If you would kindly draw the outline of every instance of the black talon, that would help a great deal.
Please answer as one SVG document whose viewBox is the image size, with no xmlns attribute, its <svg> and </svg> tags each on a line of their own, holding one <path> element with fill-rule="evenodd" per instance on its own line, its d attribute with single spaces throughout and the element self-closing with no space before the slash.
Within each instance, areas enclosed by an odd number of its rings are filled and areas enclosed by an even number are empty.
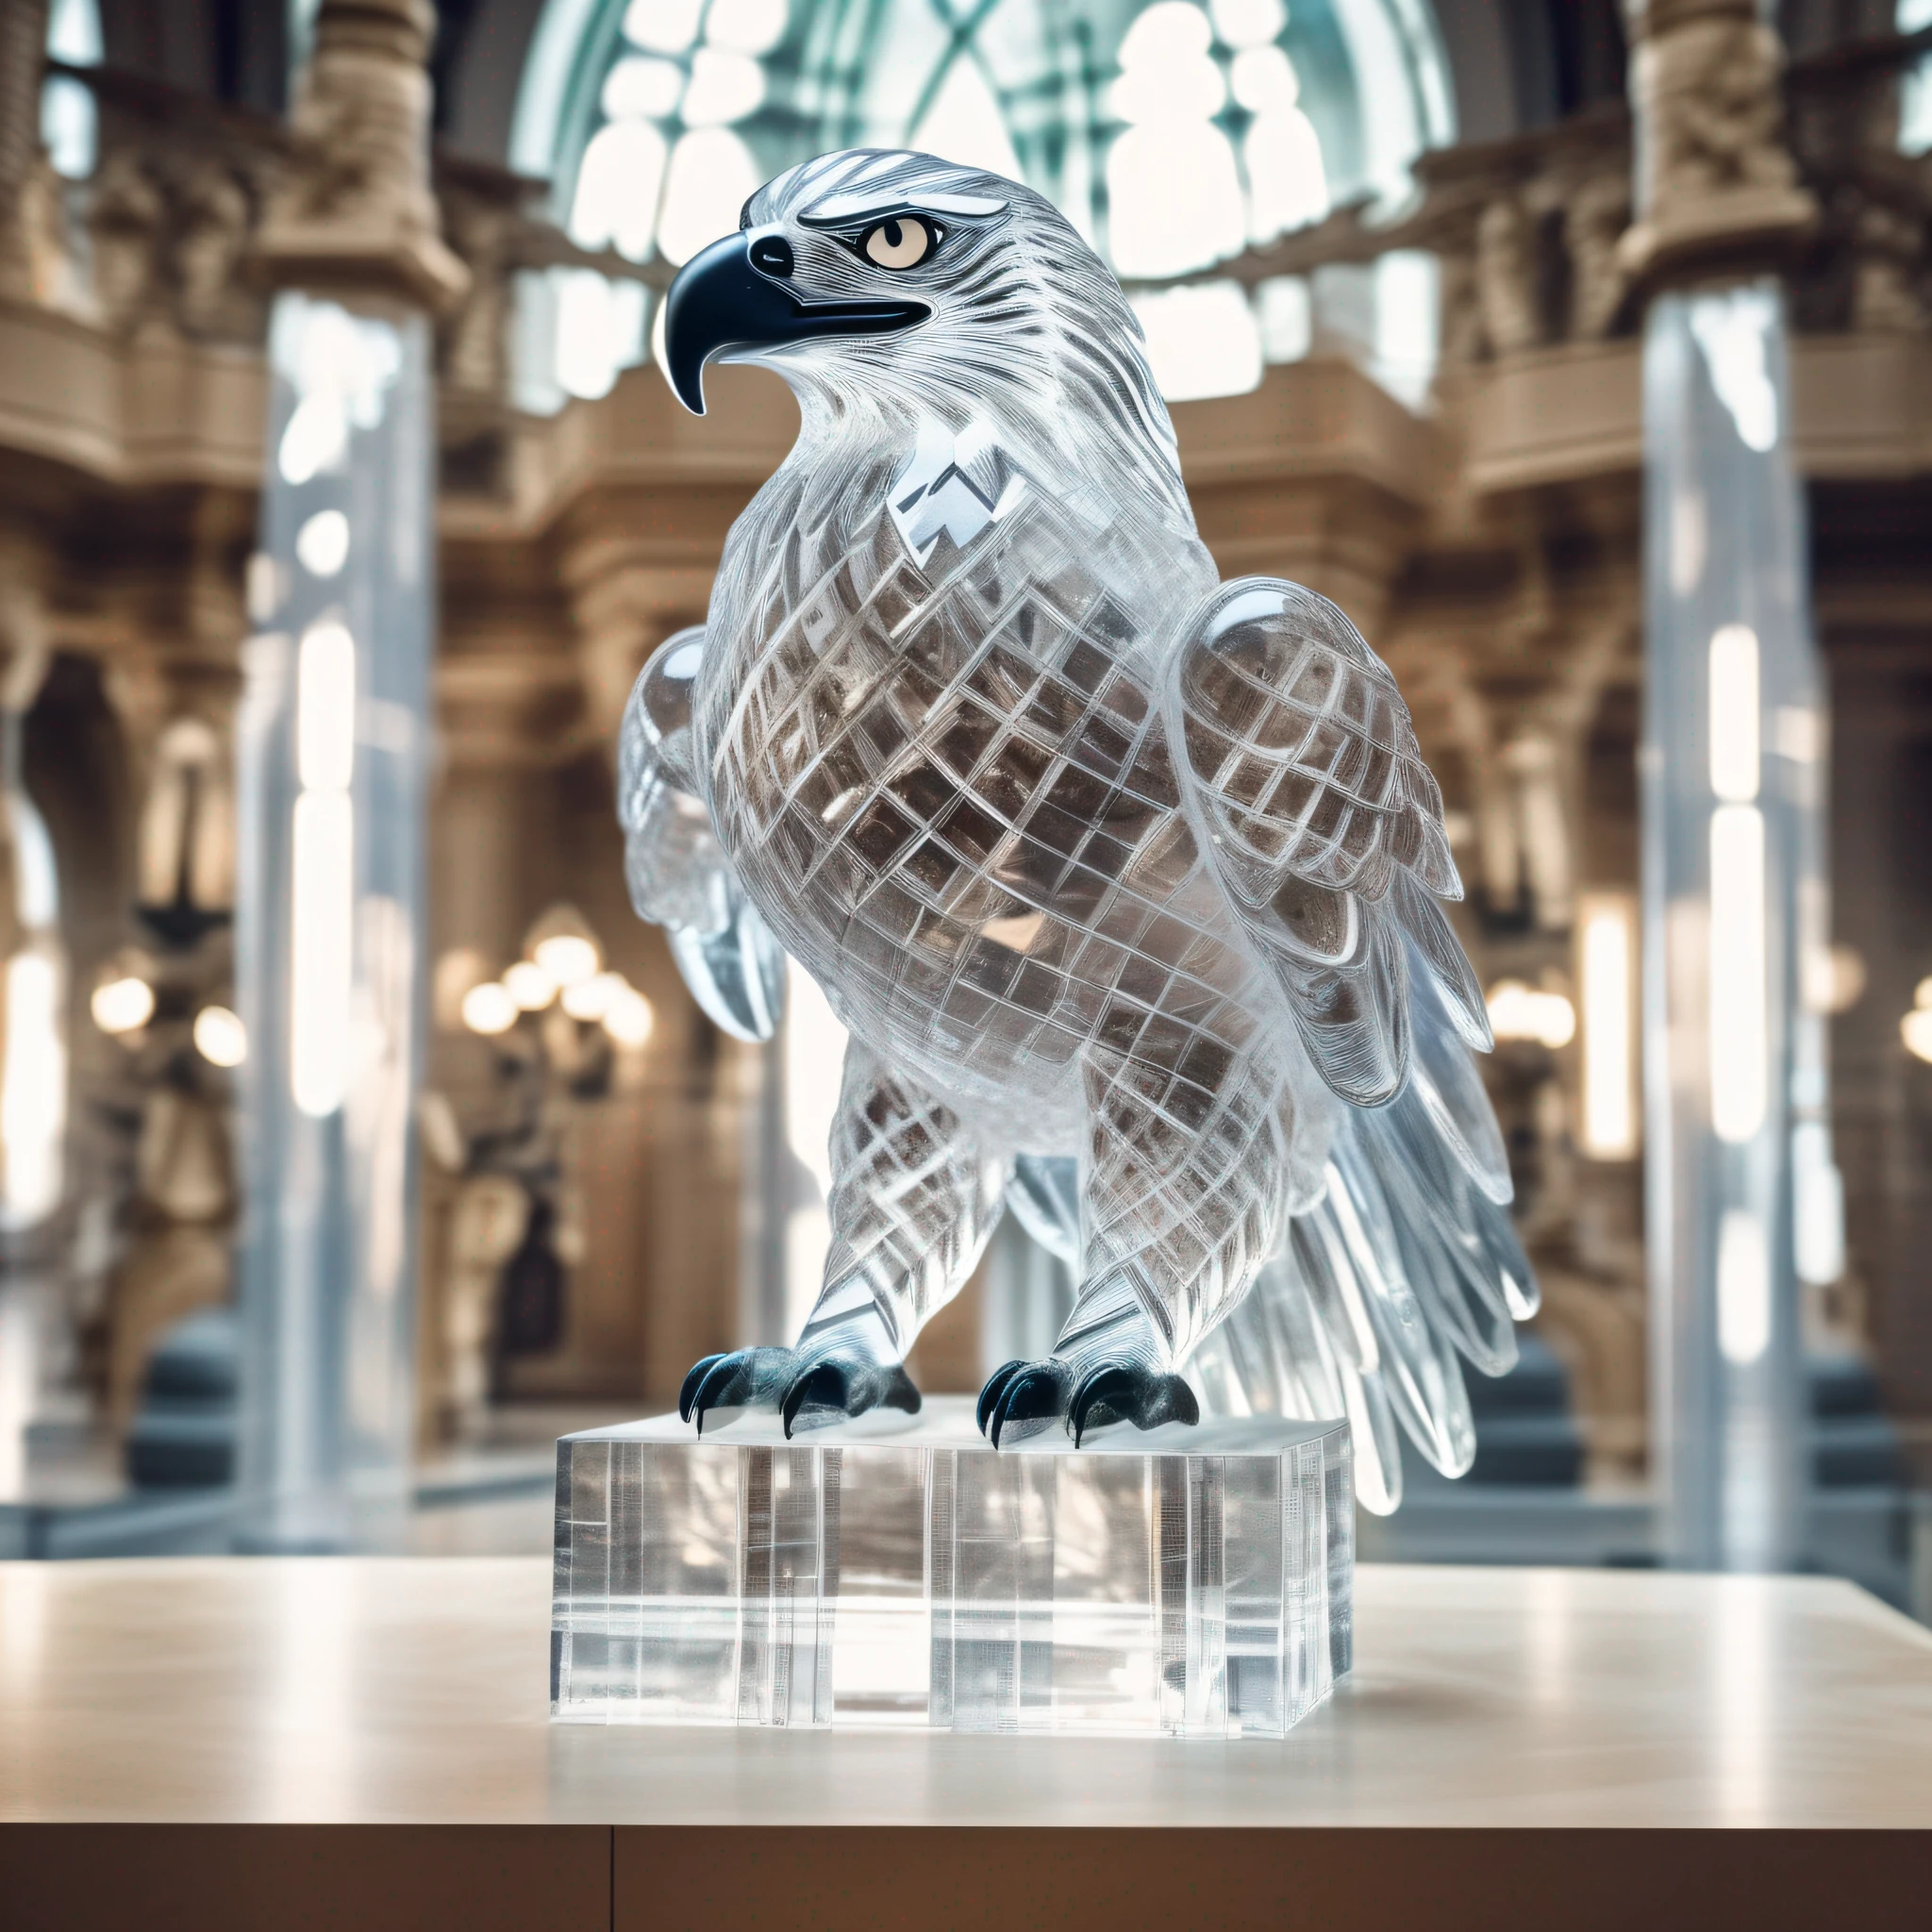
<svg viewBox="0 0 1932 1932">
<path fill-rule="evenodd" d="M 1143 1431 L 1173 1421 L 1193 1425 L 1199 1422 L 1198 1401 L 1189 1384 L 1178 1374 L 1156 1374 L 1135 1365 L 1108 1364 L 1091 1372 L 1075 1391 L 1068 1409 L 1069 1421 L 1076 1449 L 1088 1425 L 1098 1426 L 1109 1420 L 1125 1420 Z"/>
<path fill-rule="evenodd" d="M 1090 1418 L 1101 1422 L 1132 1412 L 1129 1407 L 1137 1389 L 1137 1377 L 1132 1370 L 1118 1365 L 1105 1367 L 1090 1374 L 1075 1391 L 1070 1406 L 1068 1418 L 1075 1448 L 1079 1447 Z"/>
<path fill-rule="evenodd" d="M 679 1418 L 695 1424 L 701 1436 L 706 1414 L 713 1408 L 747 1406 L 778 1410 L 790 1440 L 802 1409 L 829 1409 L 853 1417 L 882 1405 L 916 1415 L 922 1407 L 922 1396 L 901 1364 L 879 1365 L 855 1357 L 829 1357 L 803 1366 L 792 1349 L 753 1348 L 703 1357 L 689 1373 L 680 1388 Z"/>
<path fill-rule="evenodd" d="M 1052 1362 L 1023 1367 L 1007 1385 L 992 1415 L 990 1433 L 992 1444 L 997 1451 L 1003 1430 L 1010 1424 L 1053 1418 L 1064 1412 L 1066 1391 L 1064 1370 Z"/>
<path fill-rule="evenodd" d="M 1027 1365 L 1023 1359 L 1014 1359 L 1006 1363 L 991 1375 L 982 1389 L 976 1407 L 977 1424 L 982 1437 L 987 1434 L 991 1419 L 1001 1396 L 1013 1377 Z"/>
<path fill-rule="evenodd" d="M 713 1357 L 712 1363 L 693 1397 L 692 1406 L 698 1432 L 701 1437 L 705 1412 L 713 1407 L 733 1406 L 742 1401 L 748 1391 L 741 1385 L 749 1379 L 744 1363 L 731 1355 Z"/>
<path fill-rule="evenodd" d="M 678 1412 L 682 1422 L 690 1423 L 697 1391 L 708 1371 L 725 1357 L 721 1354 L 714 1354 L 701 1358 L 690 1371 L 682 1383 L 678 1402 Z"/>
<path fill-rule="evenodd" d="M 794 1380 L 784 1398 L 780 1408 L 786 1440 L 791 1439 L 795 1418 L 809 1400 L 816 1406 L 836 1408 L 850 1414 L 858 1413 L 870 1405 L 861 1403 L 858 1408 L 851 1407 L 851 1387 L 844 1370 L 836 1362 L 824 1360 Z"/>
</svg>

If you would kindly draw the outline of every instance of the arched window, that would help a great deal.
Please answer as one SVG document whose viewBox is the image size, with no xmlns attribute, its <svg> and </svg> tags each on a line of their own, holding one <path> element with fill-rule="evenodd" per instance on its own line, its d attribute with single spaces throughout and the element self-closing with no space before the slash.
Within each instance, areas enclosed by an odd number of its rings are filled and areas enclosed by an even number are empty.
<svg viewBox="0 0 1932 1932">
<path fill-rule="evenodd" d="M 92 173 L 98 138 L 93 92 L 83 83 L 67 75 L 54 75 L 43 82 L 41 113 L 42 139 L 55 171 L 68 179 L 84 179 Z M 97 65 L 104 57 L 97 0 L 53 0 L 48 15 L 46 48 L 49 58 L 72 65 Z"/>
<path fill-rule="evenodd" d="M 1133 287 L 1157 373 L 1170 396 L 1235 393 L 1258 382 L 1263 358 L 1302 353 L 1308 338 L 1306 289 L 1264 287 L 1254 302 L 1231 281 L 1164 288 L 1364 193 L 1391 203 L 1405 195 L 1414 155 L 1453 136 L 1453 106 L 1425 0 L 549 0 L 525 75 L 512 142 L 512 165 L 554 179 L 557 212 L 579 243 L 676 264 L 731 226 L 757 184 L 812 154 L 853 145 L 912 146 L 1015 175 L 1050 196 Z M 526 292 L 523 316 L 538 362 L 525 400 L 541 404 L 543 385 L 592 396 L 647 351 L 646 291 L 564 271 Z"/>
</svg>

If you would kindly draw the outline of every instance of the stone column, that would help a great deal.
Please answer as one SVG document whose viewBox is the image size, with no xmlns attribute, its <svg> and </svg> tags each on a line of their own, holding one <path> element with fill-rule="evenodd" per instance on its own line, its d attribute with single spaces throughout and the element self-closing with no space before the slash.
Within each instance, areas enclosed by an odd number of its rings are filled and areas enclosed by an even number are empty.
<svg viewBox="0 0 1932 1932">
<path fill-rule="evenodd" d="M 1823 944 L 1823 710 L 1806 575 L 1804 504 L 1792 463 L 1781 259 L 1815 219 L 1782 137 L 1781 46 L 1750 0 L 1653 0 L 1632 7 L 1631 95 L 1637 118 L 1636 221 L 1619 247 L 1623 265 L 1648 295 L 1644 354 L 1646 670 L 1641 755 L 1647 1226 L 1651 1311 L 1651 1442 L 1664 1556 L 1685 1566 L 1758 1570 L 1790 1567 L 1804 1552 L 1807 1487 L 1797 1267 L 1828 1179 L 1821 1019 L 1805 1005 L 1807 950 Z"/>
<path fill-rule="evenodd" d="M 423 1064 L 429 941 L 425 846 L 436 561 L 431 313 L 461 295 L 465 273 L 440 239 L 428 175 L 430 8 L 426 0 L 324 0 L 291 113 L 296 162 L 266 212 L 257 244 L 258 267 L 276 291 L 270 330 L 271 397 L 262 501 L 239 738 L 238 993 L 250 1044 L 241 1108 L 247 1208 L 240 1264 L 245 1338 L 242 1538 L 250 1548 L 303 1549 L 380 1545 L 400 1526 L 413 1441 L 417 1172 L 416 1104 Z"/>
</svg>

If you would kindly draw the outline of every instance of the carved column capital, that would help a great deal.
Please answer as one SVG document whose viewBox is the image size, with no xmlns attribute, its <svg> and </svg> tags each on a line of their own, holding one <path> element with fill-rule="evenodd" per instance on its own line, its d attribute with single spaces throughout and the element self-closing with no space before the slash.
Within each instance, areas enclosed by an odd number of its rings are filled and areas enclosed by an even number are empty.
<svg viewBox="0 0 1932 1932">
<path fill-rule="evenodd" d="M 432 92 L 425 67 L 435 18 L 428 0 L 321 0 L 311 55 L 296 84 L 291 117 L 296 161 L 271 202 L 254 250 L 263 273 L 276 285 L 392 293 L 436 311 L 461 299 L 468 273 L 441 240 L 427 162 Z"/>
<path fill-rule="evenodd" d="M 1629 92 L 1637 125 L 1636 221 L 1618 250 L 1626 273 L 1649 284 L 1774 265 L 1816 225 L 1816 203 L 1799 184 L 1785 137 L 1781 85 L 1783 48 L 1775 30 L 1760 19 L 1754 0 L 1631 0 Z"/>
</svg>

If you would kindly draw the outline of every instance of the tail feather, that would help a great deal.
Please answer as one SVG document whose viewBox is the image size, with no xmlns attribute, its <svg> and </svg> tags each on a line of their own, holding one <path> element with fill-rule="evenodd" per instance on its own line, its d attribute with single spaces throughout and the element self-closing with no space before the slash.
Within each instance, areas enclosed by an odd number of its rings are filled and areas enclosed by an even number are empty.
<svg viewBox="0 0 1932 1932">
<path fill-rule="evenodd" d="M 1464 1040 L 1455 1008 L 1443 998 L 1433 971 L 1420 970 L 1411 973 L 1413 1054 L 1411 1061 L 1411 1085 L 1441 1143 L 1493 1204 L 1506 1208 L 1514 1197 L 1506 1147 L 1479 1074 Z"/>
<path fill-rule="evenodd" d="M 1372 1513 L 1389 1514 L 1400 1504 L 1403 1481 L 1396 1417 L 1377 1368 L 1363 1369 L 1344 1349 L 1320 1307 L 1303 1261 L 1291 1250 L 1267 1264 L 1247 1302 L 1199 1346 L 1189 1369 L 1211 1409 L 1224 1414 L 1276 1414 L 1302 1421 L 1326 1421 L 1341 1415 L 1351 1424 L 1357 1497 Z"/>
<path fill-rule="evenodd" d="M 1535 1280 L 1506 1209 L 1471 1171 L 1467 1136 L 1443 1131 L 1443 1105 L 1419 1058 L 1408 1086 L 1386 1108 L 1350 1112 L 1336 1136 L 1324 1199 L 1292 1222 L 1284 1251 L 1262 1271 L 1250 1296 L 1204 1344 L 1194 1359 L 1209 1405 L 1225 1412 L 1274 1411 L 1310 1419 L 1347 1414 L 1357 1441 L 1357 1494 L 1372 1511 L 1394 1507 L 1402 1491 L 1396 1424 L 1433 1466 L 1451 1477 L 1466 1472 L 1474 1457 L 1474 1429 L 1461 1361 L 1491 1375 L 1506 1373 L 1518 1356 L 1514 1324 L 1535 1312 Z"/>
</svg>

